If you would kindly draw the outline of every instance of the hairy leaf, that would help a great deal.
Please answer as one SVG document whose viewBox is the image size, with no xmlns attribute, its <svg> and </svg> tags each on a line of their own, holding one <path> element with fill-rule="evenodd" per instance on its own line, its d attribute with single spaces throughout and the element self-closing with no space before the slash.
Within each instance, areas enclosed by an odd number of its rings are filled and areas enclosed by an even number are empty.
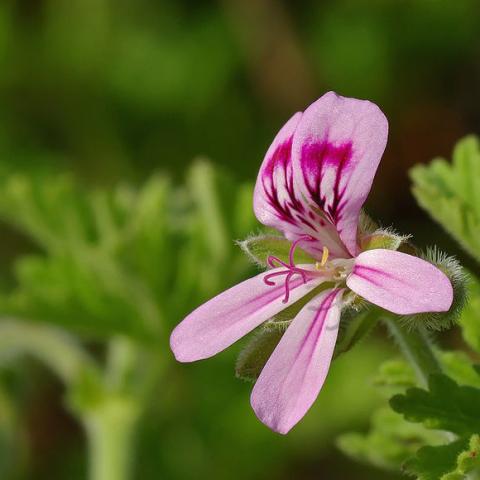
<svg viewBox="0 0 480 480">
<path fill-rule="evenodd" d="M 403 414 L 406 420 L 413 422 L 421 422 L 426 428 L 445 430 L 461 435 L 470 435 L 480 431 L 480 389 L 469 386 L 460 386 L 450 378 L 442 374 L 430 375 L 428 391 L 418 388 L 411 388 L 403 395 L 396 395 L 390 400 L 390 404 L 394 411 Z"/>
<path fill-rule="evenodd" d="M 413 193 L 420 205 L 458 241 L 460 245 L 475 258 L 480 261 L 480 149 L 478 137 L 468 136 L 458 142 L 454 150 L 452 164 L 441 158 L 434 159 L 429 165 L 419 165 L 412 168 L 410 174 L 413 181 Z"/>
</svg>

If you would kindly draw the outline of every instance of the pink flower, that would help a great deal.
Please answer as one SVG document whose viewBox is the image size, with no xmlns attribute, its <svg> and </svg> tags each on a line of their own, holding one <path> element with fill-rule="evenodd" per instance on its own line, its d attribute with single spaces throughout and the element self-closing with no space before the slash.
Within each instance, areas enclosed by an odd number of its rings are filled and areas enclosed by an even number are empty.
<svg viewBox="0 0 480 480">
<path fill-rule="evenodd" d="M 419 258 L 396 251 L 383 249 L 360 251 L 357 228 L 361 208 L 365 201 L 387 141 L 388 125 L 386 118 L 375 104 L 365 101 L 341 97 L 330 91 L 301 113 L 296 113 L 279 132 L 268 151 L 259 172 L 254 193 L 254 211 L 260 222 L 281 232 L 292 244 L 288 263 L 274 257 L 267 259 L 271 269 L 232 287 L 201 306 L 184 319 L 172 333 L 170 345 L 178 361 L 189 362 L 207 358 L 221 351 L 323 283 L 328 282 L 329 288 L 322 290 L 302 308 L 290 325 L 260 374 L 252 392 L 251 405 L 260 420 L 276 432 L 286 433 L 303 417 L 318 395 L 327 375 L 334 350 L 345 295 L 351 291 L 370 302 L 394 313 L 404 315 L 425 312 L 441 312 L 449 310 L 453 300 L 452 285 L 444 273 L 431 264 Z M 313 264 L 295 265 L 293 254 L 298 244 L 316 260 Z"/>
</svg>

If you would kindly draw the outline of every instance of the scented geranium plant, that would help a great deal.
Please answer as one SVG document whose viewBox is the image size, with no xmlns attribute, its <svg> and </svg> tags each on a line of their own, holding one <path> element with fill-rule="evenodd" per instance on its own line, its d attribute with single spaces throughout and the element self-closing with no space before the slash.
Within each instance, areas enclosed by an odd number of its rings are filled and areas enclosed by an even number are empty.
<svg viewBox="0 0 480 480">
<path fill-rule="evenodd" d="M 254 213 L 261 223 L 278 231 L 281 235 L 266 234 L 250 238 L 241 244 L 245 251 L 267 270 L 225 291 L 192 312 L 172 332 L 170 343 L 176 358 L 182 362 L 192 362 L 213 356 L 261 325 L 282 324 L 269 348 L 257 340 L 258 354 L 265 360 L 252 392 L 251 405 L 258 418 L 274 431 L 285 434 L 302 419 L 317 397 L 326 378 L 335 349 L 338 334 L 352 317 L 352 312 L 360 314 L 369 310 L 377 317 L 384 315 L 400 325 L 407 317 L 412 324 L 441 316 L 457 306 L 450 271 L 440 259 L 428 261 L 416 254 L 412 247 L 409 254 L 399 250 L 406 238 L 378 228 L 364 217 L 362 210 L 387 142 L 388 122 L 380 109 L 372 102 L 342 97 L 330 91 L 301 113 L 296 113 L 277 134 L 260 168 L 254 192 Z M 434 317 L 421 317 L 430 312 Z M 360 328 L 355 336 L 362 336 Z"/>
</svg>

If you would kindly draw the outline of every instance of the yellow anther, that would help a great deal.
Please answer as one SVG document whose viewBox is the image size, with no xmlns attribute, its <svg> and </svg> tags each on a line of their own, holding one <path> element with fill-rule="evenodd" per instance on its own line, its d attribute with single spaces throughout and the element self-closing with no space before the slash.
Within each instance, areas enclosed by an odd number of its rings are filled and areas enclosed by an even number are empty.
<svg viewBox="0 0 480 480">
<path fill-rule="evenodd" d="M 329 255 L 329 251 L 327 247 L 325 245 L 323 248 L 322 258 L 320 264 L 321 267 L 323 267 L 326 263 L 328 259 Z"/>
<path fill-rule="evenodd" d="M 322 257 L 320 262 L 317 261 L 315 264 L 315 268 L 318 270 L 321 270 L 325 265 L 327 261 L 329 256 L 329 252 L 328 248 L 324 246 L 323 249 Z"/>
</svg>

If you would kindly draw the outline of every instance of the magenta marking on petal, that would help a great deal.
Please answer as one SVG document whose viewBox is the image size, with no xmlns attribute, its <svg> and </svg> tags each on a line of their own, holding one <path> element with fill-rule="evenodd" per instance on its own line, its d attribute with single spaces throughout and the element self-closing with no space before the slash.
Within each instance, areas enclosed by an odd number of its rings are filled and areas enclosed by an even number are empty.
<svg viewBox="0 0 480 480">
<path fill-rule="evenodd" d="M 333 289 L 325 298 L 317 312 L 314 320 L 311 324 L 303 340 L 298 349 L 295 359 L 296 360 L 308 341 L 316 326 L 318 327 L 316 335 L 317 339 L 322 332 L 327 313 L 332 304 L 334 299 L 338 295 L 338 290 Z M 312 342 L 311 347 L 312 353 L 315 346 L 316 342 Z M 312 358 L 311 351 L 307 357 Z M 322 316 L 321 321 L 317 323 L 318 319 Z"/>
<path fill-rule="evenodd" d="M 302 147 L 301 160 L 302 172 L 307 189 L 311 198 L 333 224 L 337 224 L 340 219 L 346 203 L 343 199 L 346 191 L 346 186 L 340 187 L 340 182 L 351 162 L 353 151 L 351 142 L 338 146 L 332 144 L 327 140 L 320 142 L 307 141 Z M 329 199 L 322 190 L 322 180 L 326 174 L 328 168 L 333 168 L 335 171 L 335 177 L 332 190 L 333 198 Z"/>
<path fill-rule="evenodd" d="M 291 164 L 291 149 L 293 136 L 278 146 L 266 164 L 262 173 L 262 185 L 268 202 L 275 212 L 279 219 L 297 226 L 297 222 L 294 216 L 294 212 L 301 213 L 304 211 L 303 204 L 296 198 L 295 192 L 292 167 Z M 289 198 L 282 201 L 279 197 L 278 187 L 275 180 L 277 174 L 282 176 L 284 182 L 283 186 Z"/>
</svg>

